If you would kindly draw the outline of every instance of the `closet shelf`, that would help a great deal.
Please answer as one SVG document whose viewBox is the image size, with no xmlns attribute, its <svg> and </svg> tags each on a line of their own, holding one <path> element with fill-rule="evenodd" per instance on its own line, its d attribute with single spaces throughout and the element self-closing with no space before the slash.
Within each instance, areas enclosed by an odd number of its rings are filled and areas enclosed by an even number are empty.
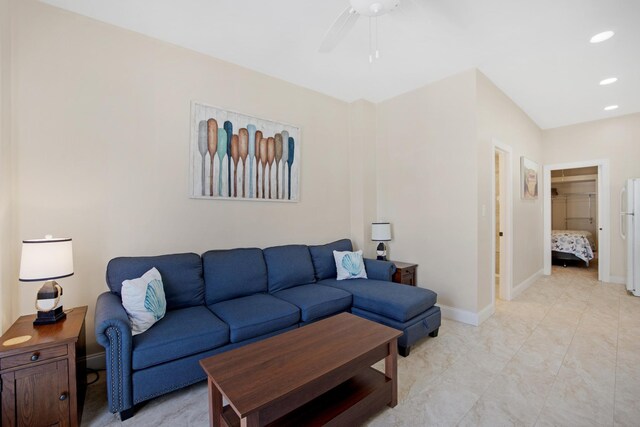
<svg viewBox="0 0 640 427">
<path fill-rule="evenodd" d="M 563 183 L 580 182 L 597 181 L 597 174 L 593 174 L 591 175 L 580 175 L 572 176 L 552 177 L 551 180 L 552 183 Z"/>
</svg>

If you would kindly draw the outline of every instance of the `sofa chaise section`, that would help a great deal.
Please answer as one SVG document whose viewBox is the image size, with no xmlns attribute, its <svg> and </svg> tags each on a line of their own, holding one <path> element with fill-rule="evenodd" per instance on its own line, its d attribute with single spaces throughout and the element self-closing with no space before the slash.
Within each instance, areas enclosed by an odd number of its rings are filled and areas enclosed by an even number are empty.
<svg viewBox="0 0 640 427">
<path fill-rule="evenodd" d="M 435 306 L 437 298 L 436 292 L 423 288 L 399 284 L 390 281 L 396 268 L 392 262 L 364 259 L 368 279 L 336 280 L 336 272 L 333 251 L 352 251 L 351 240 L 343 239 L 329 244 L 309 247 L 314 263 L 318 286 L 331 287 L 349 292 L 352 296 L 351 313 L 403 331 L 403 335 L 398 339 L 399 353 L 403 356 L 408 356 L 412 345 L 425 336 L 437 336 L 441 321 L 440 307 Z"/>
</svg>

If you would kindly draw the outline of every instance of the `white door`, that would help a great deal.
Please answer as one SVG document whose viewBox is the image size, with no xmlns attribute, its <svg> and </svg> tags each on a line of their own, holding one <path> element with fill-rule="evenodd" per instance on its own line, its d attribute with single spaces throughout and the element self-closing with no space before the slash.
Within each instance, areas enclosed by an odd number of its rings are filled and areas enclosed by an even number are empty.
<svg viewBox="0 0 640 427">
<path fill-rule="evenodd" d="M 492 163 L 491 167 L 493 184 L 491 188 L 491 223 L 492 235 L 491 244 L 492 248 L 491 265 L 492 300 L 494 305 L 497 297 L 507 301 L 511 299 L 512 278 L 513 228 L 513 208 L 512 204 L 513 186 L 512 152 L 511 147 L 494 139 L 493 144 L 494 148 L 491 159 Z"/>
<path fill-rule="evenodd" d="M 627 277 L 626 281 L 627 289 L 633 292 L 635 296 L 640 296 L 640 220 L 637 215 L 640 215 L 640 179 L 629 179 L 621 195 L 621 235 L 627 242 Z"/>
</svg>

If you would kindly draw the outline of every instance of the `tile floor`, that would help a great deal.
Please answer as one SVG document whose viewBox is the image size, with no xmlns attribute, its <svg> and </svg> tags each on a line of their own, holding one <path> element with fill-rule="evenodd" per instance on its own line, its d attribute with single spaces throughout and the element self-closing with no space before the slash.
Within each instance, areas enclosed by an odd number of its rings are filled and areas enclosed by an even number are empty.
<svg viewBox="0 0 640 427">
<path fill-rule="evenodd" d="M 396 408 L 384 410 L 369 421 L 368 426 L 493 426 L 526 425 L 549 426 L 640 426 L 640 404 L 636 400 L 640 395 L 640 298 L 629 296 L 622 285 L 602 284 L 596 280 L 595 269 L 554 267 L 553 274 L 540 279 L 512 302 L 498 302 L 495 314 L 478 328 L 444 319 L 438 338 L 425 340 L 413 348 L 409 358 L 399 358 L 399 403 Z M 185 426 L 208 426 L 207 388 L 204 382 L 149 402 L 122 425 Z M 110 414 L 107 409 L 104 379 L 89 388 L 82 424 L 90 426 L 121 425 L 117 415 Z"/>
</svg>

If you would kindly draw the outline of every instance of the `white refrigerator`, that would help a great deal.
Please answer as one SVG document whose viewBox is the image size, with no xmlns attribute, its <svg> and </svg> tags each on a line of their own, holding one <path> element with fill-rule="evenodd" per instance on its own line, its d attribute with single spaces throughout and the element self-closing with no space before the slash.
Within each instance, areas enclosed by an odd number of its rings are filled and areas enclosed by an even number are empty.
<svg viewBox="0 0 640 427">
<path fill-rule="evenodd" d="M 640 296 L 640 178 L 626 180 L 628 184 L 621 190 L 620 234 L 627 244 L 627 269 L 626 288 L 636 296 Z"/>
</svg>

